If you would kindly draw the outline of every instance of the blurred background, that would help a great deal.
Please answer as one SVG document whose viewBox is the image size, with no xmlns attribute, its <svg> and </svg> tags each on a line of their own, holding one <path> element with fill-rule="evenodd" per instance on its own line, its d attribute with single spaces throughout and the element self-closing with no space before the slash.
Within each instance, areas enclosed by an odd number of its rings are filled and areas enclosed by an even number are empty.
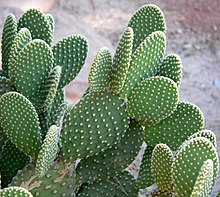
<svg viewBox="0 0 220 197">
<path fill-rule="evenodd" d="M 220 139 L 220 0 L 195 0 L 154 0 L 150 1 L 146 0 L 55 0 L 0 0 L 0 26 L 1 32 L 5 16 L 12 11 L 18 19 L 22 12 L 30 8 L 40 8 L 42 11 L 52 13 L 55 19 L 55 29 L 54 44 L 63 37 L 73 34 L 80 34 L 86 37 L 89 43 L 89 55 L 86 64 L 80 74 L 75 81 L 68 85 L 66 89 L 68 99 L 71 104 L 77 102 L 87 87 L 87 79 L 91 63 L 97 52 L 101 47 L 108 47 L 113 55 L 120 36 L 132 15 L 142 4 L 153 3 L 159 6 L 163 11 L 166 19 L 167 27 L 167 53 L 176 53 L 180 55 L 183 63 L 183 75 L 182 84 L 180 90 L 180 99 L 191 102 L 199 106 L 203 112 L 205 117 L 205 127 L 215 132 L 217 136 L 219 145 Z M 216 192 L 220 190 L 220 177 L 212 195 L 216 197 Z M 220 156 L 220 145 L 217 152 Z"/>
</svg>

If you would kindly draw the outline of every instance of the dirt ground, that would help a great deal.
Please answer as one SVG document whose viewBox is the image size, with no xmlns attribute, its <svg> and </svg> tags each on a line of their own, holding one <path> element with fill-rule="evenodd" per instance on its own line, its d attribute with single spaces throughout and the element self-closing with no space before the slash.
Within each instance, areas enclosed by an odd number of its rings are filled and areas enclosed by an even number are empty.
<svg viewBox="0 0 220 197">
<path fill-rule="evenodd" d="M 166 19 L 167 29 L 167 53 L 176 53 L 180 55 L 183 63 L 183 77 L 180 92 L 180 99 L 186 101 L 192 102 L 200 107 L 204 114 L 205 120 L 205 128 L 213 131 L 217 134 L 218 145 L 220 141 L 220 0 L 209 0 L 211 1 L 199 0 L 195 1 L 191 0 L 156 0 L 152 1 L 144 0 L 83 0 L 76 0 L 72 1 L 68 0 L 48 0 L 46 3 L 42 0 L 31 1 L 23 0 L 8 0 L 6 1 L 0 0 L 0 26 L 1 30 L 5 15 L 12 11 L 18 17 L 22 11 L 32 7 L 38 7 L 45 11 L 53 14 L 56 22 L 55 37 L 55 43 L 63 37 L 72 34 L 82 34 L 88 39 L 90 48 L 89 51 L 89 56 L 85 66 L 81 73 L 73 83 L 69 84 L 66 90 L 69 102 L 74 103 L 80 98 L 87 86 L 87 78 L 92 60 L 99 49 L 104 46 L 108 47 L 113 55 L 119 38 L 133 12 L 142 5 L 148 3 L 153 3 L 159 6 L 163 11 Z M 212 196 L 216 196 L 218 190 L 220 192 L 220 176 L 218 180 Z M 217 152 L 220 156 L 220 145 Z"/>
</svg>

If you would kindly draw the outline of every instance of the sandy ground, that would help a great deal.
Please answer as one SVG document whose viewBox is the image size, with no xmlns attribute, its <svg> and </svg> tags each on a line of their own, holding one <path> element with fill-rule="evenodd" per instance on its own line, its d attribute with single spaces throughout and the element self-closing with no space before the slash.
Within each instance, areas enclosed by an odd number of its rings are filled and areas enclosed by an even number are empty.
<svg viewBox="0 0 220 197">
<path fill-rule="evenodd" d="M 26 1 L 12 0 L 4 1 L 0 0 L 0 27 L 1 29 L 5 15 L 12 11 L 18 17 L 22 11 L 34 6 L 42 9 L 43 11 L 53 13 L 56 22 L 55 37 L 55 42 L 65 36 L 73 34 L 81 34 L 87 38 L 89 42 L 89 55 L 85 67 L 75 81 L 66 88 L 68 99 L 70 103 L 75 103 L 83 93 L 87 86 L 87 78 L 92 60 L 99 49 L 104 46 L 108 47 L 113 55 L 119 38 L 133 12 L 142 5 L 148 3 L 154 3 L 162 8 L 166 18 L 167 28 L 167 53 L 176 53 L 180 55 L 183 63 L 183 77 L 180 92 L 180 99 L 186 101 L 192 102 L 200 107 L 204 114 L 205 120 L 205 128 L 213 131 L 216 133 L 219 145 L 220 139 L 220 88 L 217 84 L 220 77 L 220 0 L 213 0 L 209 1 L 201 0 L 196 1 L 190 0 L 182 0 L 178 1 L 170 0 L 157 0 L 153 1 L 143 0 L 136 1 L 128 0 L 76 0 L 72 1 L 68 0 L 49 0 L 45 4 L 43 0 L 33 1 Z M 214 197 L 220 189 L 220 176 L 213 193 Z M 220 145 L 217 152 L 220 156 Z"/>
</svg>

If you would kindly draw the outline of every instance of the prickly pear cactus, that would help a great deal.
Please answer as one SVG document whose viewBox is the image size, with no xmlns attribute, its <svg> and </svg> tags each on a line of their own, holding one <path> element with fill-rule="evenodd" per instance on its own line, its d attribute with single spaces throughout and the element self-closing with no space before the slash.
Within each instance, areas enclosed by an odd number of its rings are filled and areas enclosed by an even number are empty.
<svg viewBox="0 0 220 197">
<path fill-rule="evenodd" d="M 44 13 L 36 9 L 27 10 L 17 21 L 14 15 L 10 14 L 6 17 L 5 23 L 3 28 L 2 45 L 2 70 L 0 73 L 0 128 L 1 135 L 0 140 L 0 163 L 1 185 L 3 189 L 9 184 L 15 183 L 15 178 L 21 170 L 29 165 L 32 166 L 31 171 L 37 180 L 38 184 L 43 181 L 44 189 L 50 186 L 44 176 L 51 176 L 51 180 L 57 182 L 49 190 L 41 189 L 41 184 L 33 190 L 32 194 L 43 196 L 48 195 L 61 196 L 61 192 L 66 193 L 65 188 L 69 188 L 66 194 L 74 196 L 74 179 L 68 179 L 69 175 L 64 175 L 64 171 L 69 172 L 66 168 L 67 164 L 54 165 L 54 161 L 58 159 L 58 155 L 61 145 L 60 140 L 61 130 L 60 123 L 62 123 L 67 107 L 66 108 L 63 87 L 75 78 L 83 65 L 87 56 L 88 48 L 88 44 L 86 39 L 79 35 L 73 35 L 60 41 L 52 47 L 54 24 L 54 20 L 52 15 Z M 1 196 L 33 196 L 25 190 L 16 187 L 17 186 L 25 186 L 21 184 L 14 184 L 14 188 L 5 189 L 0 191 Z M 55 193 L 54 186 L 59 190 L 60 185 L 60 193 Z M 26 189 L 31 190 L 27 186 Z"/>
<path fill-rule="evenodd" d="M 55 25 L 53 16 L 34 9 L 27 10 L 18 20 L 11 14 L 7 17 L 3 28 L 2 45 L 2 69 L 0 76 L 0 150 L 1 196 L 52 196 L 56 197 L 65 196 L 88 197 L 97 196 L 101 197 L 114 196 L 138 196 L 139 190 L 146 188 L 147 196 L 210 196 L 213 187 L 218 173 L 218 157 L 216 151 L 216 138 L 214 132 L 204 129 L 204 118 L 200 109 L 193 104 L 179 100 L 179 90 L 182 74 L 182 63 L 180 57 L 175 54 L 166 55 L 166 25 L 163 13 L 157 6 L 151 4 L 142 6 L 132 17 L 119 40 L 114 56 L 107 48 L 102 48 L 97 54 L 92 64 L 89 76 L 89 88 L 77 104 L 70 107 L 65 99 L 64 87 L 77 76 L 86 59 L 88 50 L 88 44 L 85 38 L 79 35 L 73 35 L 62 39 L 52 47 L 53 33 Z M 128 167 L 135 159 L 144 143 L 146 144 L 140 167 L 139 176 L 134 178 Z"/>
</svg>

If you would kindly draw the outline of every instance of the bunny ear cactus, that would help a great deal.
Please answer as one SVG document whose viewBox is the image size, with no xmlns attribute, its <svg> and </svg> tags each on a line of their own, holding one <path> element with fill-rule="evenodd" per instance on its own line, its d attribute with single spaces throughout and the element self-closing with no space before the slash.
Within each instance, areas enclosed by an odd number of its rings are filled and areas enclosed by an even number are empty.
<svg viewBox="0 0 220 197">
<path fill-rule="evenodd" d="M 27 10 L 16 22 L 14 15 L 7 16 L 3 32 L 3 70 L 0 74 L 0 141 L 0 167 L 2 187 L 13 186 L 0 191 L 5 196 L 9 195 L 28 196 L 25 189 L 29 190 L 33 196 L 80 196 L 138 196 L 138 190 L 147 188 L 149 196 L 209 196 L 214 185 L 218 172 L 218 159 L 216 151 L 216 138 L 214 133 L 208 130 L 204 130 L 204 119 L 201 110 L 195 105 L 179 100 L 179 90 L 182 74 L 182 63 L 180 57 L 175 54 L 166 55 L 166 27 L 163 13 L 157 6 L 150 4 L 141 7 L 132 17 L 122 35 L 113 58 L 108 48 L 102 48 L 97 54 L 92 64 L 89 76 L 89 88 L 78 103 L 74 106 L 70 107 L 66 101 L 64 87 L 77 76 L 86 59 L 88 50 L 88 44 L 85 38 L 79 35 L 73 35 L 63 39 L 52 46 L 53 33 L 55 26 L 53 16 L 34 9 Z M 144 141 L 147 145 L 140 167 L 139 176 L 136 180 L 126 170 L 138 154 Z"/>
<path fill-rule="evenodd" d="M 119 94 L 123 87 L 128 73 L 128 70 L 130 66 L 131 57 L 133 44 L 133 29 L 129 27 L 127 27 L 121 37 L 116 50 L 113 61 L 112 65 L 111 78 L 111 89 L 114 93 Z"/>
<path fill-rule="evenodd" d="M 62 70 L 61 79 L 59 85 L 59 89 L 62 88 L 75 78 L 80 70 L 86 59 L 88 50 L 88 45 L 87 40 L 82 36 L 78 35 L 74 35 L 63 39 L 54 45 L 52 49 L 54 58 L 54 63 L 55 67 L 57 65 L 61 66 Z"/>
<path fill-rule="evenodd" d="M 218 156 L 216 152 L 215 148 L 211 142 L 207 138 L 201 137 L 197 137 L 185 142 L 182 146 L 176 157 L 172 166 L 172 174 L 174 187 L 174 193 L 179 196 L 185 196 L 192 195 L 195 191 L 200 192 L 198 188 L 202 187 L 206 184 L 210 184 L 207 190 L 205 196 L 209 195 L 216 179 L 218 174 Z M 203 166 L 208 159 L 214 163 L 212 169 L 207 170 L 212 172 L 206 172 Z M 200 181 L 202 174 L 201 172 L 209 174 L 205 180 Z M 189 161 L 196 160 L 196 164 Z M 183 181 L 181 178 L 183 175 L 185 178 Z M 184 174 L 180 173 L 184 171 Z M 208 181 L 209 179 L 209 183 L 207 183 Z"/>
<path fill-rule="evenodd" d="M 6 188 L 2 190 L 0 190 L 0 193 L 1 197 L 33 197 L 33 195 L 27 190 L 21 187 L 8 187 L 10 188 Z"/>
<path fill-rule="evenodd" d="M 82 160 L 78 165 L 76 169 L 76 175 L 77 173 L 76 181 L 80 183 L 80 184 L 85 183 L 91 183 L 99 181 L 106 180 L 118 174 L 122 171 L 134 160 L 138 153 L 142 144 L 143 140 L 143 128 L 138 125 L 135 121 L 131 121 L 130 125 L 125 134 L 121 139 L 120 142 L 103 152 L 91 157 Z"/>
<path fill-rule="evenodd" d="M 130 20 L 128 24 L 128 27 L 130 27 L 133 29 L 134 33 L 134 37 L 133 52 L 134 52 L 144 39 L 152 33 L 157 31 L 161 31 L 165 33 L 166 33 L 166 26 L 165 22 L 164 15 L 160 8 L 155 5 L 151 4 L 149 4 L 141 7 L 136 11 Z"/>
<path fill-rule="evenodd" d="M 91 67 L 91 68 L 88 80 L 89 80 L 89 84 L 90 88 L 91 91 L 96 92 L 104 91 L 109 89 L 110 76 L 112 61 L 111 54 L 108 50 L 107 48 L 102 48 L 98 53 L 95 58 L 92 66 Z"/>
<path fill-rule="evenodd" d="M 51 18 L 52 17 L 49 17 L 45 14 L 40 11 L 41 10 L 34 9 L 30 9 L 23 14 L 18 21 L 18 30 L 25 27 L 29 29 L 34 40 L 35 39 L 39 39 L 43 40 L 49 45 L 53 44 L 52 43 L 53 37 L 53 24 Z"/>
<path fill-rule="evenodd" d="M 65 120 L 63 124 L 62 134 L 61 138 L 62 142 L 61 152 L 64 160 L 68 162 L 72 162 L 80 158 L 80 159 L 95 155 L 107 149 L 112 147 L 112 145 L 117 143 L 125 133 L 128 127 L 129 123 L 129 118 L 125 110 L 125 105 L 122 103 L 124 102 L 114 95 L 108 92 L 102 92 L 100 93 L 92 93 L 86 96 L 74 107 L 67 113 Z"/>
<path fill-rule="evenodd" d="M 26 28 L 22 28 L 17 34 L 13 41 L 10 51 L 9 56 L 9 73 L 11 84 L 14 84 L 15 76 L 14 77 L 15 72 L 15 70 L 14 72 L 16 62 L 18 57 L 19 52 L 31 41 L 32 41 L 32 39 L 30 31 Z"/>
<path fill-rule="evenodd" d="M 152 154 L 151 161 L 151 165 L 154 182 L 157 183 L 157 191 L 152 191 L 149 195 L 156 196 L 160 196 L 164 193 L 168 193 L 168 196 L 174 194 L 174 196 L 209 196 L 216 180 L 219 168 L 218 165 L 219 161 L 218 156 L 216 150 L 214 146 L 210 140 L 210 134 L 207 138 L 199 136 L 204 132 L 198 132 L 197 136 L 194 134 L 188 139 L 180 145 L 177 152 L 173 156 L 173 154 L 168 146 L 164 144 L 157 144 L 154 149 Z M 145 172 L 145 174 L 142 173 L 142 177 L 148 177 L 149 173 Z"/>
<path fill-rule="evenodd" d="M 75 188 L 73 171 L 72 167 L 62 163 L 62 162 L 57 161 L 59 162 L 54 163 L 52 167 L 48 170 L 46 174 L 40 177 L 35 174 L 35 166 L 32 162 L 26 166 L 21 170 L 19 170 L 17 174 L 13 179 L 10 185 L 13 186 L 19 185 L 19 186 L 23 187 L 28 190 L 34 195 L 32 196 L 52 196 L 56 197 L 65 196 L 75 196 L 74 193 L 74 186 Z"/>
<path fill-rule="evenodd" d="M 159 143 L 164 143 L 168 145 L 172 150 L 176 150 L 186 139 L 194 133 L 203 129 L 204 125 L 204 120 L 203 115 L 200 109 L 196 106 L 190 103 L 180 101 L 177 106 L 177 107 L 173 113 L 168 117 L 164 119 L 157 124 L 153 126 L 147 127 L 145 129 L 145 142 L 150 145 L 153 146 Z"/>
<path fill-rule="evenodd" d="M 16 92 L 9 92 L 0 97 L 0 117 L 1 125 L 5 133 L 10 140 L 20 149 L 27 154 L 36 159 L 42 143 L 41 135 L 41 131 L 37 113 L 34 107 L 30 101 L 21 94 Z M 16 128 L 15 126 L 16 123 Z"/>
<path fill-rule="evenodd" d="M 2 45 L 2 61 L 3 75 L 6 77 L 8 77 L 9 61 L 9 56 L 10 52 L 13 42 L 17 34 L 17 24 L 15 16 L 12 14 L 10 14 L 6 17 L 3 29 L 2 40 L 1 47 Z"/>
<path fill-rule="evenodd" d="M 6 19 L 3 32 L 2 45 L 3 52 L 2 64 L 3 71 L 0 72 L 0 114 L 1 133 L 0 156 L 1 160 L 0 164 L 1 182 L 2 187 L 6 187 L 11 180 L 17 173 L 21 169 L 28 163 L 37 165 L 36 174 L 43 176 L 48 170 L 55 160 L 60 147 L 59 136 L 60 138 L 60 130 L 53 123 L 60 123 L 66 111 L 67 105 L 61 107 L 65 101 L 63 88 L 69 81 L 74 79 L 83 65 L 87 56 L 88 47 L 87 40 L 81 36 L 77 35 L 70 36 L 57 44 L 53 47 L 51 47 L 54 28 L 54 20 L 52 15 L 43 13 L 35 9 L 31 9 L 26 12 L 17 21 L 11 13 Z M 69 53 L 71 56 L 64 56 Z M 35 168 L 32 169 L 35 174 Z M 61 82 L 62 86 L 58 87 Z M 62 61 L 58 61 L 61 57 Z M 63 78 L 60 77 L 63 73 Z"/>
</svg>

